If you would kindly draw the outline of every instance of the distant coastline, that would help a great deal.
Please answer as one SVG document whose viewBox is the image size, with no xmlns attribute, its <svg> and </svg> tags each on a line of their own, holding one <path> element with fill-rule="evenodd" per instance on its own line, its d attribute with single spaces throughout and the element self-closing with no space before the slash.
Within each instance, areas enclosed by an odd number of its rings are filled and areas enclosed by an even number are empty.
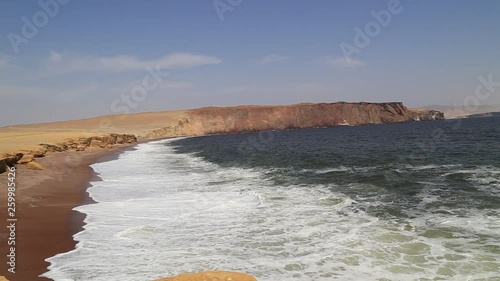
<svg viewBox="0 0 500 281">
<path fill-rule="evenodd" d="M 409 109 L 400 102 L 376 103 L 361 102 L 357 103 L 338 102 L 334 103 L 305 103 L 281 106 L 258 106 L 210 107 L 188 110 L 144 113 L 125 115 L 114 115 L 69 121 L 0 127 L 0 173 L 6 172 L 6 167 L 16 164 L 28 165 L 35 170 L 43 168 L 35 164 L 36 160 L 49 154 L 65 151 L 85 151 L 89 149 L 106 149 L 118 144 L 131 144 L 141 140 L 151 140 L 171 137 L 250 132 L 257 131 L 360 125 L 439 120 L 446 118 L 442 112 L 430 109 Z"/>
<path fill-rule="evenodd" d="M 500 116 L 500 112 L 486 112 L 488 113 L 473 114 L 466 116 L 469 118 L 476 118 L 491 117 L 495 117 Z"/>
</svg>

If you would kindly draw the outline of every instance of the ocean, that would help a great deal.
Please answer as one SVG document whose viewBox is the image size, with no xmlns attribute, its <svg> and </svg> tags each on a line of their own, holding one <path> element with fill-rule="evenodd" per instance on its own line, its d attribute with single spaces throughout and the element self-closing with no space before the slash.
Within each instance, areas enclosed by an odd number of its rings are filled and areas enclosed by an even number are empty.
<svg viewBox="0 0 500 281">
<path fill-rule="evenodd" d="M 98 203 L 76 207 L 78 211 L 87 215 L 85 230 L 75 235 L 78 244 L 75 250 L 49 258 L 50 271 L 44 275 L 57 281 L 77 280 L 94 281 L 148 281 L 181 273 L 211 270 L 225 270 L 247 272 L 261 281 L 322 280 L 500 280 L 500 117 L 423 122 L 278 131 L 172 139 L 139 144 L 135 149 L 123 152 L 117 160 L 91 165 L 103 180 L 94 182 L 87 192 Z"/>
</svg>

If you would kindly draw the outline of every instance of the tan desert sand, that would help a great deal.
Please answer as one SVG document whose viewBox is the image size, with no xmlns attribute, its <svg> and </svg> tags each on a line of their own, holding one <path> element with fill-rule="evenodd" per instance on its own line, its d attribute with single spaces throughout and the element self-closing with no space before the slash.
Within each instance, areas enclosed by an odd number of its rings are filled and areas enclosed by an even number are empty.
<svg viewBox="0 0 500 281">
<path fill-rule="evenodd" d="M 131 134 L 140 135 L 145 134 L 156 129 L 176 124 L 185 114 L 185 111 L 166 111 L 168 112 L 134 114 L 130 115 L 117 115 L 78 120 L 46 123 L 0 127 L 0 155 L 21 150 L 35 150 L 39 148 L 40 143 L 56 144 L 67 139 L 75 138 L 96 136 L 104 134 L 119 132 L 123 134 Z"/>
<path fill-rule="evenodd" d="M 256 281 L 255 278 L 247 274 L 234 272 L 220 271 L 209 271 L 211 272 L 206 272 L 190 274 L 183 274 L 173 277 L 166 278 L 157 280 L 155 281 Z"/>
</svg>

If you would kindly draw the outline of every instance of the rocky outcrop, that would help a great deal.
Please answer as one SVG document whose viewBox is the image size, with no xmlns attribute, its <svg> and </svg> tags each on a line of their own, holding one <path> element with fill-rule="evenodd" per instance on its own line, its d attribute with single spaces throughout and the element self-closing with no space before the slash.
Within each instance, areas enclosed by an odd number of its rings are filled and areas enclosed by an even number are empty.
<svg viewBox="0 0 500 281">
<path fill-rule="evenodd" d="M 25 154 L 27 155 L 23 155 L 23 156 L 19 161 L 18 159 L 17 164 L 26 164 L 35 160 L 34 159 L 35 157 L 33 155 Z"/>
<path fill-rule="evenodd" d="M 83 138 L 73 139 L 69 139 L 64 142 L 56 144 L 41 144 L 47 151 L 52 152 L 58 152 L 70 150 L 80 151 L 84 151 L 88 148 L 109 148 L 116 144 L 129 144 L 137 142 L 137 138 L 135 135 L 127 134 L 107 134 L 103 135 Z"/>
<path fill-rule="evenodd" d="M 151 132 L 140 137 L 142 139 L 154 139 L 164 137 L 170 137 L 189 136 L 193 136 L 201 134 L 192 127 L 189 118 L 182 118 L 178 120 L 177 124 L 158 129 Z"/>
<path fill-rule="evenodd" d="M 227 107 L 209 107 L 187 111 L 187 117 L 180 120 L 178 124 L 156 130 L 143 137 L 150 139 L 165 136 L 182 136 L 229 133 L 249 132 L 254 131 L 295 129 L 320 127 L 351 126 L 370 124 L 374 124 L 436 120 L 445 118 L 441 112 L 432 110 L 410 110 L 400 102 L 382 103 L 353 103 L 339 102 L 337 103 L 302 104 L 284 106 L 249 106 Z"/>
<path fill-rule="evenodd" d="M 20 152 L 13 154 L 6 154 L 2 157 L 0 157 L 0 173 L 6 172 L 8 166 L 13 166 L 17 164 L 26 164 L 28 169 L 39 170 L 44 168 L 34 160 L 37 158 L 43 157 L 48 153 L 71 151 L 84 151 L 89 148 L 109 148 L 117 144 L 131 144 L 137 142 L 137 138 L 135 135 L 127 134 L 106 134 L 104 135 L 74 139 L 69 139 L 63 142 L 54 144 L 40 144 L 40 148 L 35 150 L 23 150 Z"/>
<path fill-rule="evenodd" d="M 183 274 L 173 277 L 156 280 L 157 281 L 256 281 L 256 279 L 248 274 L 232 272 L 220 271 L 210 271 L 212 272 L 207 272 L 191 274 Z"/>
<path fill-rule="evenodd" d="M 18 161 L 22 159 L 23 157 L 23 153 L 18 153 L 14 154 L 6 154 L 1 157 L 0 158 L 0 174 L 6 172 L 9 166 L 10 167 L 11 167 L 18 163 Z"/>
<path fill-rule="evenodd" d="M 43 170 L 43 166 L 39 163 L 34 161 L 27 163 L 27 168 L 31 170 Z"/>
<path fill-rule="evenodd" d="M 421 121 L 440 120 L 445 119 L 444 113 L 441 112 L 436 110 L 429 110 L 415 109 L 410 110 L 414 121 Z"/>
<path fill-rule="evenodd" d="M 2 161 L 8 166 L 12 166 L 16 164 L 22 158 L 24 154 L 22 153 L 16 153 L 11 155 L 9 154 L 5 154 L 1 159 L 0 157 L 0 161 Z"/>
<path fill-rule="evenodd" d="M 5 160 L 1 159 L 0 162 L 0 174 L 4 173 L 6 172 L 8 167 L 7 166 L 5 162 Z"/>
</svg>

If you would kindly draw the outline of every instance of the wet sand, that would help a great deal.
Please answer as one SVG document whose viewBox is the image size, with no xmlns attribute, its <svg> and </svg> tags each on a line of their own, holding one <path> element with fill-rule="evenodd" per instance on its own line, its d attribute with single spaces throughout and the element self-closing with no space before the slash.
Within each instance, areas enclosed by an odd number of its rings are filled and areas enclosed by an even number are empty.
<svg viewBox="0 0 500 281">
<path fill-rule="evenodd" d="M 69 152 L 53 153 L 36 161 L 46 168 L 41 171 L 28 170 L 24 165 L 17 165 L 16 178 L 16 261 L 15 274 L 8 272 L 8 250 L 7 239 L 9 234 L 7 218 L 7 173 L 0 175 L 0 274 L 5 276 L 12 281 L 50 280 L 38 276 L 46 272 L 49 264 L 44 260 L 59 253 L 67 252 L 74 249 L 76 244 L 72 236 L 83 229 L 83 222 L 85 215 L 72 210 L 76 206 L 92 203 L 85 190 L 90 186 L 89 181 L 98 179 L 98 177 L 89 166 L 94 163 L 112 160 L 117 158 L 119 154 L 133 145 L 115 147 L 111 149 L 101 149 L 82 152 Z"/>
</svg>

